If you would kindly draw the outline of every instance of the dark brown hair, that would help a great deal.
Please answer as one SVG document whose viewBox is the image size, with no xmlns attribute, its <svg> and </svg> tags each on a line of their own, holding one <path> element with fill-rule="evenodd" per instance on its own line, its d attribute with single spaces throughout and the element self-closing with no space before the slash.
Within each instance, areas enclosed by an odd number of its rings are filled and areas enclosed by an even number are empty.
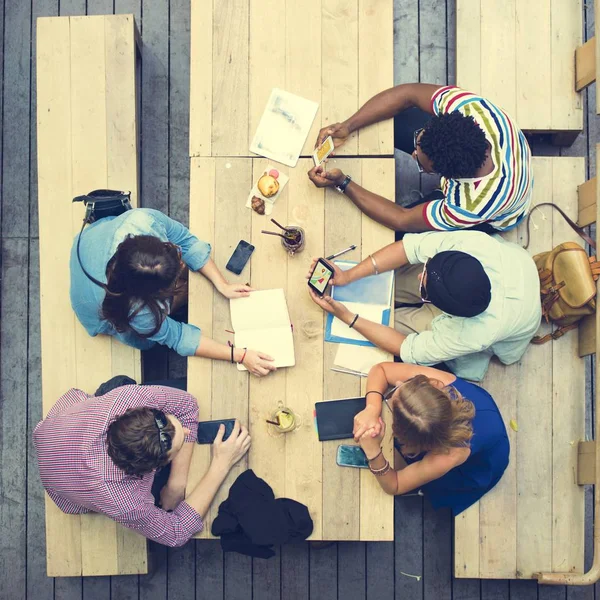
<svg viewBox="0 0 600 600">
<path fill-rule="evenodd" d="M 131 320 L 145 307 L 149 308 L 154 318 L 154 329 L 146 334 L 139 334 L 145 337 L 151 337 L 158 332 L 166 316 L 165 301 L 173 297 L 177 290 L 178 276 L 181 270 L 181 257 L 179 247 L 169 242 L 164 242 L 155 236 L 147 235 L 137 235 L 126 238 L 119 246 L 109 266 L 110 271 L 105 289 L 107 293 L 101 308 L 101 317 L 113 324 L 119 332 L 131 331 Z"/>
<path fill-rule="evenodd" d="M 452 386 L 436 387 L 427 376 L 417 375 L 403 384 L 394 394 L 392 402 L 393 422 L 392 428 L 394 436 L 402 445 L 405 453 L 415 455 L 428 451 L 446 452 L 455 447 L 468 447 L 473 434 L 472 425 L 475 409 L 471 401 L 466 399 Z"/>
<path fill-rule="evenodd" d="M 145 407 L 131 408 L 118 417 L 109 425 L 106 436 L 108 454 L 117 467 L 129 475 L 136 475 L 141 476 L 164 466 L 170 461 L 170 457 L 161 447 L 158 428 L 156 424 L 152 409 Z M 175 434 L 175 427 L 169 419 L 167 424 L 163 431 L 173 439 Z"/>
</svg>

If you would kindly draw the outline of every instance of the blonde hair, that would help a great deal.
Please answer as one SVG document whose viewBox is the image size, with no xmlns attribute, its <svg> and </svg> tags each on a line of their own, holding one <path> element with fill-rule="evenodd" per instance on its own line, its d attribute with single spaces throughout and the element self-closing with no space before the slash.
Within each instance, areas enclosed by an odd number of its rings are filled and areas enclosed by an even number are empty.
<svg viewBox="0 0 600 600">
<path fill-rule="evenodd" d="M 403 384 L 394 394 L 392 400 L 393 423 L 392 428 L 394 436 L 404 447 L 405 453 L 415 455 L 429 451 L 444 453 L 455 447 L 468 447 L 473 434 L 472 421 L 475 415 L 474 403 L 464 398 L 453 386 L 438 387 L 425 375 L 417 375 Z"/>
</svg>

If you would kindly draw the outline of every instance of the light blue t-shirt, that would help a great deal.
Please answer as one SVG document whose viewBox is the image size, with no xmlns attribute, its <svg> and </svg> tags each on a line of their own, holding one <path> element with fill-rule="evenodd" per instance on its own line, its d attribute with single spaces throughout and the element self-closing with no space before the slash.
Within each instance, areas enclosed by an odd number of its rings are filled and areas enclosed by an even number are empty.
<svg viewBox="0 0 600 600">
<path fill-rule="evenodd" d="M 106 284 L 106 267 L 121 242 L 131 235 L 152 235 L 166 242 L 171 242 L 181 248 L 183 261 L 193 272 L 201 269 L 210 258 L 211 246 L 192 235 L 186 227 L 157 210 L 140 208 L 128 211 L 117 217 L 106 217 L 85 228 L 82 234 L 80 248 L 81 261 L 89 274 Z M 77 241 L 79 236 L 75 237 L 70 259 L 71 288 L 70 293 L 72 306 L 79 320 L 91 336 L 102 334 L 114 336 L 127 345 L 140 349 L 148 349 L 156 343 L 168 346 L 184 357 L 194 355 L 200 342 L 200 329 L 193 325 L 178 322 L 168 317 L 163 322 L 159 331 L 154 336 L 142 337 L 134 332 L 148 334 L 155 328 L 155 320 L 149 308 L 142 309 L 131 321 L 132 331 L 120 334 L 112 324 L 101 317 L 101 307 L 105 297 L 105 291 L 87 278 L 82 270 L 77 257 Z"/>
<path fill-rule="evenodd" d="M 401 346 L 400 356 L 404 362 L 428 366 L 443 362 L 459 377 L 480 382 L 486 373 L 491 357 L 495 354 L 504 365 L 512 364 L 521 358 L 539 327 L 541 320 L 540 284 L 536 266 L 531 256 L 522 247 L 504 240 L 498 235 L 491 236 L 478 231 L 456 231 L 452 232 L 429 232 L 417 234 L 406 234 L 402 240 L 409 264 L 425 263 L 429 258 L 443 251 L 460 251 L 475 257 L 482 265 L 491 282 L 491 299 L 488 307 L 482 314 L 468 318 L 455 316 L 443 313 L 432 320 L 430 330 L 408 335 Z"/>
</svg>

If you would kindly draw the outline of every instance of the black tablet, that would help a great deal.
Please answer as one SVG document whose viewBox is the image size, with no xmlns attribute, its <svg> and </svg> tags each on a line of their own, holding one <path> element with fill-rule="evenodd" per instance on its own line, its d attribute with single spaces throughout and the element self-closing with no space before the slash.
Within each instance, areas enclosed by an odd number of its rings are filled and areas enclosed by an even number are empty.
<svg viewBox="0 0 600 600">
<path fill-rule="evenodd" d="M 315 404 L 316 412 L 316 421 L 319 441 L 323 441 L 341 439 L 348 439 L 353 437 L 354 417 L 361 411 L 365 409 L 366 401 L 364 397 L 352 398 L 319 402 Z"/>
</svg>

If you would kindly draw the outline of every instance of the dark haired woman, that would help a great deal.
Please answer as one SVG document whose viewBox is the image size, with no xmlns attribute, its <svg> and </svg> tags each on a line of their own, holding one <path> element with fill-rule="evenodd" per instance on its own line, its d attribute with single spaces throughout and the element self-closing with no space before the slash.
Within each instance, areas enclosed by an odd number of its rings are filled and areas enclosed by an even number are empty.
<svg viewBox="0 0 600 600">
<path fill-rule="evenodd" d="M 370 469 L 386 493 L 394 495 L 404 494 L 413 490 L 422 490 L 435 508 L 450 507 L 455 516 L 477 501 L 497 484 L 508 465 L 510 447 L 503 419 L 492 397 L 480 387 L 437 369 L 399 363 L 382 363 L 371 368 L 367 381 L 366 408 L 355 417 L 354 435 L 366 454 Z M 383 395 L 390 385 L 398 386 L 389 403 L 393 417 L 392 427 L 395 445 L 408 465 L 395 472 L 381 448 L 381 442 L 385 433 L 385 426 L 381 417 Z"/>
<path fill-rule="evenodd" d="M 192 235 L 186 227 L 156 210 L 140 208 L 128 211 L 117 217 L 108 217 L 91 224 L 82 234 L 80 248 L 81 260 L 86 271 L 105 286 L 101 287 L 85 276 L 77 256 L 77 237 L 72 248 L 70 264 L 71 278 L 71 302 L 77 317 L 90 335 L 104 334 L 114 336 L 124 343 L 139 349 L 147 349 L 157 343 L 165 345 L 183 356 L 199 356 L 242 363 L 254 375 L 263 376 L 275 369 L 271 357 L 253 349 L 231 348 L 202 335 L 200 329 L 194 325 L 175 321 L 170 315 L 187 303 L 187 269 L 199 272 L 208 279 L 226 299 L 247 296 L 252 289 L 246 285 L 232 284 L 226 280 L 210 257 L 211 246 Z"/>
<path fill-rule="evenodd" d="M 420 83 L 401 84 L 377 94 L 344 122 L 326 126 L 320 131 L 317 144 L 331 134 L 336 147 L 341 146 L 355 131 L 393 117 L 394 121 L 394 146 L 412 157 L 419 172 L 441 175 L 440 187 L 420 201 L 409 206 L 401 206 L 365 189 L 337 169 L 324 170 L 320 165 L 309 171 L 309 177 L 317 187 L 336 186 L 362 211 L 376 221 L 396 231 L 407 232 L 476 228 L 491 234 L 514 228 L 529 211 L 533 181 L 530 149 L 523 133 L 503 110 L 487 99 L 455 87 Z"/>
</svg>

